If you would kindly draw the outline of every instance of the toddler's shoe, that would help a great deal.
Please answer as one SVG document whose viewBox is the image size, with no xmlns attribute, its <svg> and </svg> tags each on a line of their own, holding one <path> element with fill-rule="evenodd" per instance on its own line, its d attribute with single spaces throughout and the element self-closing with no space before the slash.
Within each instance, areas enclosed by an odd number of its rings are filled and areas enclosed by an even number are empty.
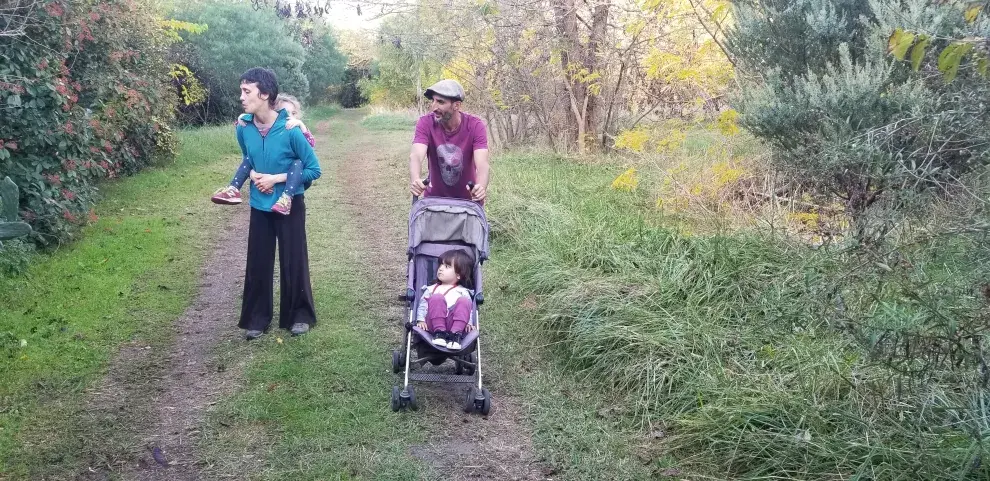
<svg viewBox="0 0 990 481">
<path fill-rule="evenodd" d="M 432 343 L 439 347 L 446 347 L 448 343 L 447 340 L 448 333 L 445 331 L 441 331 L 439 330 L 433 333 L 433 339 Z"/>
<path fill-rule="evenodd" d="M 242 203 L 241 195 L 239 190 L 232 186 L 228 185 L 228 186 L 218 189 L 211 198 L 212 203 L 227 205 L 236 205 Z"/>
<path fill-rule="evenodd" d="M 460 343 L 463 337 L 462 333 L 450 333 L 447 337 L 447 342 L 446 347 L 451 350 L 460 350 L 462 347 Z"/>
<path fill-rule="evenodd" d="M 289 215 L 291 208 L 291 197 L 284 193 L 280 197 L 276 203 L 272 208 L 272 212 L 275 212 L 284 215 Z"/>
</svg>

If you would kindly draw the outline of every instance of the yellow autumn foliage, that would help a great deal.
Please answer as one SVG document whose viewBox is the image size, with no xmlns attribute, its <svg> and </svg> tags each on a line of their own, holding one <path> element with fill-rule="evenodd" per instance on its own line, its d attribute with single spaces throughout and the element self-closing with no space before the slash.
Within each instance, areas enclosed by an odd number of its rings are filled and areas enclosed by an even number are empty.
<svg viewBox="0 0 990 481">
<path fill-rule="evenodd" d="M 633 129 L 620 132 L 615 139 L 614 148 L 618 150 L 625 150 L 638 153 L 642 153 L 647 143 L 650 139 L 650 135 L 649 131 L 642 127 L 638 127 Z"/>
<path fill-rule="evenodd" d="M 716 125 L 719 131 L 724 135 L 730 136 L 737 135 L 740 131 L 738 124 L 738 112 L 733 109 L 728 109 L 720 114 L 716 122 Z"/>
<path fill-rule="evenodd" d="M 629 168 L 613 180 L 610 187 L 615 190 L 630 192 L 635 191 L 638 185 L 638 178 L 636 168 Z"/>
</svg>

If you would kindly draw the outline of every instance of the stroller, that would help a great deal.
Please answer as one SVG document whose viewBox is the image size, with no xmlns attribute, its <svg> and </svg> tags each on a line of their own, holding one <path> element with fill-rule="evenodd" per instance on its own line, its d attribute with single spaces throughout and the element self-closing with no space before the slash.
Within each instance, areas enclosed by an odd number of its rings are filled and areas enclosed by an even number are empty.
<svg viewBox="0 0 990 481">
<path fill-rule="evenodd" d="M 411 381 L 455 383 L 468 383 L 472 385 L 465 395 L 463 407 L 466 413 L 479 412 L 486 416 L 491 410 L 491 395 L 482 383 L 478 322 L 478 308 L 484 301 L 481 266 L 488 256 L 488 238 L 489 228 L 483 208 L 477 203 L 459 199 L 429 197 L 418 200 L 414 198 L 409 220 L 409 234 L 407 288 L 402 298 L 406 303 L 406 316 L 401 350 L 392 350 L 392 365 L 394 374 L 404 373 L 402 387 L 392 386 L 391 407 L 394 412 L 407 407 L 413 410 L 419 408 Z M 470 322 L 476 328 L 467 333 L 461 342 L 462 348 L 456 351 L 434 345 L 431 333 L 415 326 L 415 318 L 423 287 L 436 281 L 439 258 L 445 251 L 459 248 L 473 258 L 475 286 Z M 422 368 L 428 363 L 438 367 L 449 360 L 453 362 L 455 374 L 432 372 Z"/>
</svg>

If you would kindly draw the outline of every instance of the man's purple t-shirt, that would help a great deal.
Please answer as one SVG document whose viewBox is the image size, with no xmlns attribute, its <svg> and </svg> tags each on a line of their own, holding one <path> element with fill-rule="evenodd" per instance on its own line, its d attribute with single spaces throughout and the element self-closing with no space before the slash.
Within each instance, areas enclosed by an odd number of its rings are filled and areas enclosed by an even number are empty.
<svg viewBox="0 0 990 481">
<path fill-rule="evenodd" d="M 457 130 L 452 133 L 445 132 L 442 126 L 432 113 L 422 116 L 417 123 L 413 144 L 427 144 L 427 153 L 430 184 L 424 196 L 470 199 L 467 183 L 475 181 L 476 173 L 473 156 L 474 150 L 488 149 L 486 127 L 482 120 L 470 114 L 461 113 L 462 121 Z"/>
</svg>

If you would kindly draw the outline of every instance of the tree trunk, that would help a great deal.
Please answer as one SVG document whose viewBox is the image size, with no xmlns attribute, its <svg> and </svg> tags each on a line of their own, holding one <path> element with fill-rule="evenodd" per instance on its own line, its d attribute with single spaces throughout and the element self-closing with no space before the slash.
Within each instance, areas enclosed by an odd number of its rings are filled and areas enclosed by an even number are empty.
<svg viewBox="0 0 990 481">
<path fill-rule="evenodd" d="M 589 87 L 589 81 L 577 78 L 579 72 L 585 77 L 595 74 L 599 70 L 602 51 L 606 38 L 610 8 L 610 0 L 597 0 L 590 5 L 591 23 L 587 32 L 587 44 L 582 45 L 579 27 L 578 11 L 575 0 L 554 0 L 553 6 L 556 28 L 559 40 L 560 63 L 563 87 L 567 94 L 565 106 L 569 104 L 570 109 L 565 111 L 568 125 L 577 132 L 576 138 L 572 133 L 570 140 L 577 143 L 579 152 L 585 153 L 590 143 L 593 147 L 598 142 L 589 142 L 589 136 L 597 139 L 601 113 L 601 100 Z"/>
<path fill-rule="evenodd" d="M 563 90 L 567 96 L 561 104 L 563 108 L 567 126 L 563 129 L 567 145 L 572 145 L 580 140 L 581 130 L 577 106 L 579 101 L 576 97 L 582 93 L 577 91 L 579 86 L 574 85 L 570 71 L 570 67 L 572 63 L 579 65 L 583 62 L 578 58 L 571 58 L 581 53 L 577 23 L 577 9 L 574 0 L 554 0 L 553 7 L 555 20 L 559 42 L 560 62 Z"/>
<path fill-rule="evenodd" d="M 591 75 L 600 70 L 602 66 L 601 60 L 606 39 L 610 6 L 610 0 L 598 0 L 592 11 L 592 21 L 588 44 L 585 54 L 585 67 Z M 586 90 L 585 102 L 587 103 L 587 110 L 584 119 L 586 133 L 593 134 L 593 139 L 597 140 L 602 126 L 601 118 L 602 114 L 602 96 L 593 94 Z M 582 143 L 598 144 L 590 138 L 582 138 Z M 596 81 L 603 86 L 604 78 Z"/>
</svg>

